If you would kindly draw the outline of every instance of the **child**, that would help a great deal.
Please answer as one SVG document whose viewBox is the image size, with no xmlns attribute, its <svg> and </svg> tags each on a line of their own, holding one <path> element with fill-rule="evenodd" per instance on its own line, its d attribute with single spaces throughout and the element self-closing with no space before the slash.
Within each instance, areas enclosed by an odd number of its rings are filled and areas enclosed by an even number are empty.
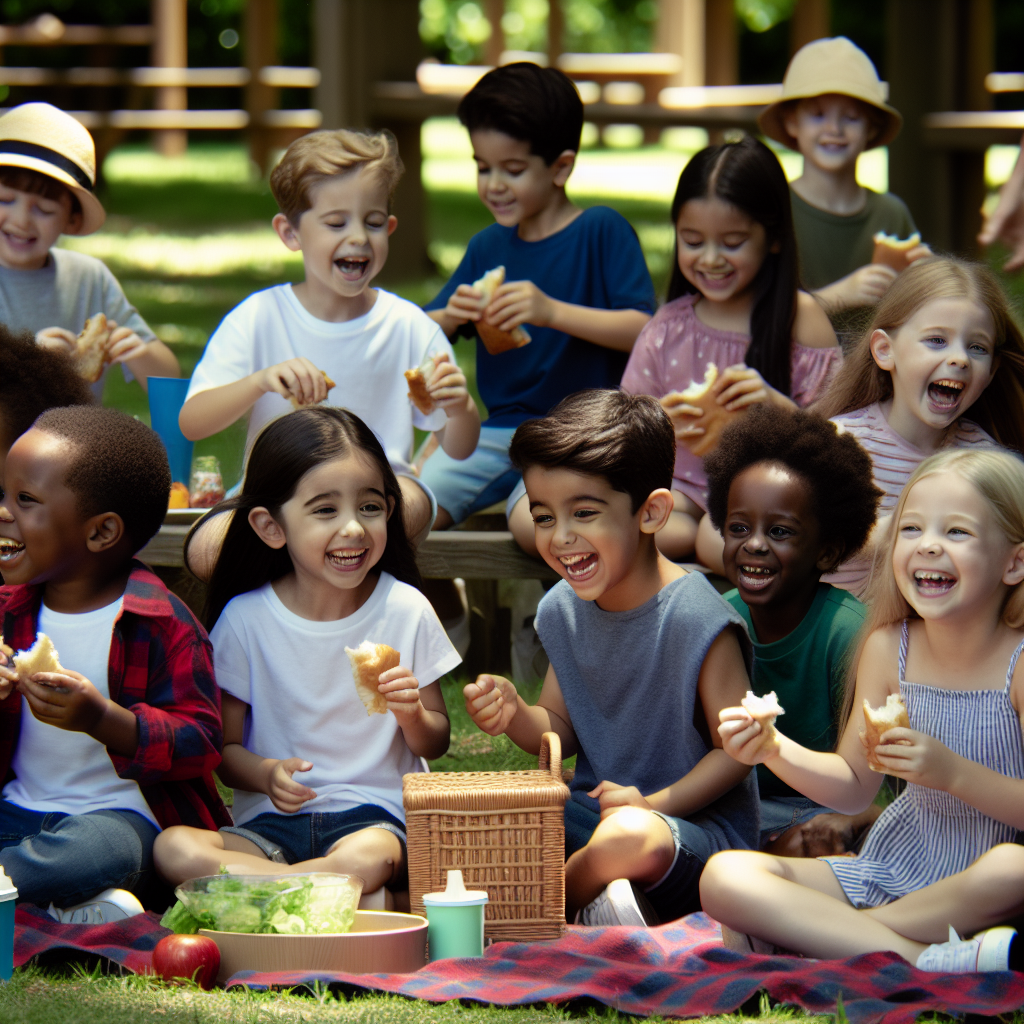
<svg viewBox="0 0 1024 1024">
<path fill-rule="evenodd" d="M 786 735 L 812 750 L 832 751 L 851 649 L 864 620 L 865 607 L 850 594 L 820 581 L 821 575 L 862 547 L 873 525 L 880 493 L 871 480 L 871 460 L 855 439 L 817 415 L 761 403 L 724 430 L 718 447 L 704 460 L 708 481 L 708 515 L 724 537 L 724 574 L 737 588 L 724 596 L 745 621 L 754 649 L 752 688 L 759 696 L 774 690 L 786 712 Z M 801 857 L 850 850 L 880 811 L 874 805 L 858 816 L 837 815 L 799 794 L 758 764 L 762 848 Z"/>
<path fill-rule="evenodd" d="M 655 914 L 667 922 L 699 908 L 697 882 L 705 861 L 717 849 L 756 847 L 758 837 L 755 773 L 739 769 L 718 746 L 713 724 L 721 709 L 737 702 L 749 687 L 742 619 L 698 573 L 690 573 L 661 556 L 653 540 L 672 512 L 670 484 L 674 450 L 671 425 L 653 398 L 592 389 L 566 398 L 545 418 L 519 426 L 510 450 L 514 464 L 523 471 L 541 557 L 564 578 L 542 599 L 535 623 L 550 664 L 537 705 L 526 706 L 509 680 L 485 674 L 464 688 L 467 710 L 480 728 L 492 736 L 504 733 L 523 750 L 537 753 L 543 731 L 558 732 L 564 755 L 578 754 L 566 811 L 566 919 L 592 925 L 657 923 L 640 909 L 649 900 Z"/>
<path fill-rule="evenodd" d="M 809 294 L 799 291 L 788 187 L 779 162 L 767 147 L 749 136 L 738 142 L 709 147 L 693 156 L 681 175 L 671 209 L 676 242 L 667 302 L 641 334 L 622 379 L 623 389 L 663 399 L 678 441 L 672 489 L 674 508 L 666 528 L 659 536 L 659 548 L 673 560 L 692 555 L 706 506 L 706 480 L 700 460 L 685 444 L 704 433 L 700 410 L 674 394 L 703 379 L 709 363 L 721 371 L 713 389 L 719 404 L 732 411 L 765 401 L 784 406 L 807 405 L 817 397 L 840 359 L 835 335 L 823 311 Z M 718 568 L 721 542 L 707 524 L 708 552 L 697 550 L 705 563 Z"/>
<path fill-rule="evenodd" d="M 173 883 L 227 869 L 242 874 L 277 873 L 285 863 L 294 870 L 354 873 L 365 879 L 364 894 L 401 886 L 405 873 L 405 837 L 401 775 L 422 770 L 421 758 L 438 758 L 449 746 L 449 723 L 438 680 L 460 661 L 418 587 L 419 577 L 402 516 L 403 494 L 382 445 L 365 423 L 344 409 L 316 408 L 296 412 L 268 425 L 253 446 L 241 494 L 223 505 L 236 511 L 209 586 L 206 612 L 224 704 L 225 742 L 221 779 L 235 788 L 234 825 L 216 832 L 193 828 L 169 829 L 159 837 L 154 857 L 161 874 Z M 357 692 L 346 651 L 367 641 L 391 646 L 401 654 L 401 665 L 380 673 L 378 691 L 388 702 L 385 714 L 368 714 Z"/>
<path fill-rule="evenodd" d="M 579 389 L 617 387 L 634 341 L 657 305 L 637 235 L 621 214 L 601 205 L 582 210 L 566 196 L 566 185 L 579 150 L 584 108 L 573 83 L 562 72 L 530 63 L 513 63 L 488 72 L 460 102 L 457 114 L 469 133 L 478 170 L 478 195 L 497 222 L 472 238 L 458 269 L 426 309 L 449 337 L 482 321 L 507 331 L 524 324 L 533 341 L 522 347 L 491 356 L 482 342 L 477 344 L 477 385 L 488 414 L 476 452 L 464 462 L 455 462 L 438 451 L 424 463 L 423 478 L 439 498 L 438 529 L 460 522 L 474 512 L 507 498 L 509 526 L 520 545 L 536 554 L 533 525 L 519 475 L 507 452 L 515 428 L 527 419 L 545 415 L 561 399 Z M 472 283 L 499 264 L 505 267 L 505 280 L 487 307 Z"/>
<path fill-rule="evenodd" d="M 987 447 L 996 441 L 1019 452 L 1024 450 L 1024 341 L 997 280 L 987 267 L 950 257 L 934 257 L 916 263 L 903 272 L 875 311 L 871 323 L 816 410 L 856 437 L 872 457 L 875 482 L 883 491 L 879 522 L 871 538 L 880 536 L 901 490 L 918 463 L 941 447 Z M 860 596 L 866 588 L 876 541 L 870 539 L 868 545 L 827 580 Z"/>
<path fill-rule="evenodd" d="M 836 754 L 811 751 L 782 733 L 769 744 L 743 707 L 724 710 L 719 730 L 729 753 L 746 764 L 762 762 L 783 781 L 820 803 L 854 812 L 868 806 L 881 780 L 868 764 L 908 782 L 905 791 L 878 817 L 859 856 L 798 860 L 745 851 L 712 857 L 700 883 L 704 909 L 723 923 L 723 935 L 730 948 L 776 945 L 813 957 L 837 958 L 891 949 L 924 970 L 955 972 L 1022 969 L 1024 960 L 1012 929 L 981 930 L 1024 912 L 1024 851 L 1015 843 L 1024 825 L 1024 746 L 1020 722 L 1024 711 L 1024 627 L 1024 468 L 1015 456 L 999 451 L 944 451 L 921 464 L 903 490 L 887 540 L 885 561 L 870 602 L 869 629 L 846 708 L 848 716 Z M 910 727 L 889 728 L 869 750 L 861 704 L 877 707 L 896 694 L 905 702 Z M 947 927 L 974 938 L 946 943 Z"/>
<path fill-rule="evenodd" d="M 4 476 L 4 509 L 0 519 L 0 565 L 6 585 L 0 589 L 5 655 L 0 661 L 0 775 L 6 779 L 0 802 L 0 865 L 13 880 L 21 900 L 46 906 L 59 921 L 98 924 L 142 912 L 142 906 L 128 889 L 139 889 L 151 870 L 153 841 L 161 828 L 179 824 L 211 829 L 230 822 L 211 773 L 220 762 L 221 715 L 208 638 L 185 606 L 134 555 L 160 529 L 172 481 L 161 439 L 145 425 L 116 410 L 80 406 L 48 410 L 9 449 Z M 31 648 L 39 631 L 52 639 L 62 667 L 21 677 L 12 667 L 9 652 Z"/>
<path fill-rule="evenodd" d="M 799 249 L 801 282 L 833 311 L 876 304 L 898 275 L 891 267 L 873 263 L 873 235 L 879 231 L 905 239 L 916 231 L 910 212 L 897 196 L 864 188 L 857 181 L 857 159 L 863 151 L 888 144 L 899 133 L 903 118 L 885 102 L 887 91 L 866 54 L 843 36 L 807 43 L 792 59 L 784 77 L 782 98 L 765 109 L 757 120 L 763 134 L 803 154 L 803 174 L 791 183 L 794 226 Z M 906 253 L 910 261 L 930 254 L 928 246 L 920 245 Z"/>
<path fill-rule="evenodd" d="M 69 352 L 89 317 L 102 312 L 115 326 L 108 349 L 111 363 L 120 363 L 126 380 L 137 379 L 145 391 L 148 376 L 179 376 L 175 355 L 159 340 L 125 296 L 116 279 L 99 259 L 55 246 L 61 234 L 84 235 L 100 229 L 106 214 L 95 193 L 95 149 L 90 133 L 71 116 L 46 103 L 26 103 L 0 116 L 0 321 L 14 332 L 30 331 L 41 346 Z M 92 386 L 97 402 L 102 398 L 103 377 Z"/>
<path fill-rule="evenodd" d="M 449 344 L 438 328 L 415 305 L 370 284 L 384 266 L 396 220 L 389 205 L 403 168 L 390 132 L 366 133 L 342 130 L 312 132 L 291 145 L 271 175 L 270 184 L 281 211 L 272 224 L 287 248 L 302 252 L 305 280 L 297 285 L 283 284 L 256 293 L 227 315 L 210 340 L 192 378 L 179 423 L 186 437 L 199 439 L 220 431 L 250 411 L 246 450 L 267 421 L 292 410 L 289 398 L 302 405 L 329 401 L 353 410 L 377 432 L 402 488 L 408 535 L 419 539 L 430 527 L 434 510 L 431 492 L 416 478 L 410 463 L 414 427 L 435 432 L 444 450 L 454 459 L 466 458 L 476 446 L 480 418 Z M 431 357 L 435 365 L 429 389 L 438 407 L 428 416 L 412 406 L 403 374 Z M 329 391 L 325 375 L 337 382 Z"/>
</svg>

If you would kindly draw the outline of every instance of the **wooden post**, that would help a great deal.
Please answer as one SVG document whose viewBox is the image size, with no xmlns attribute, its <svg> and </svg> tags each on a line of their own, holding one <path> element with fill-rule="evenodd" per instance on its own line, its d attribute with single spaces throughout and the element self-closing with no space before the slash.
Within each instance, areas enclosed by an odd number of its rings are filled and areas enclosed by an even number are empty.
<svg viewBox="0 0 1024 1024">
<path fill-rule="evenodd" d="M 564 12 L 561 5 L 561 0 L 549 0 L 548 27 L 547 25 L 549 66 L 554 67 L 558 59 L 564 51 Z"/>
<path fill-rule="evenodd" d="M 705 13 L 705 85 L 728 85 L 739 84 L 739 59 L 736 17 L 733 0 L 706 0 Z"/>
<path fill-rule="evenodd" d="M 497 66 L 506 47 L 502 22 L 502 18 L 505 11 L 505 0 L 486 0 L 484 11 L 491 27 L 491 34 L 488 39 L 485 48 L 485 62 L 490 65 Z"/>
<path fill-rule="evenodd" d="M 262 171 L 266 170 L 272 144 L 272 132 L 263 125 L 263 114 L 277 107 L 277 90 L 259 82 L 259 69 L 278 64 L 278 37 L 279 25 L 277 0 L 247 0 L 243 18 L 243 40 L 245 65 L 252 77 L 245 89 L 245 108 L 250 118 L 248 133 L 250 157 Z"/>
<path fill-rule="evenodd" d="M 830 33 L 831 17 L 830 0 L 797 0 L 790 22 L 790 56 L 794 54 L 806 44 L 815 40 L 828 37 Z"/>
<path fill-rule="evenodd" d="M 701 86 L 705 84 L 705 0 L 661 0 L 656 31 L 656 49 L 660 52 L 675 53 L 682 57 L 683 65 L 680 71 L 672 77 L 668 84 L 672 86 Z"/>
<path fill-rule="evenodd" d="M 175 67 L 182 68 L 187 66 L 187 0 L 152 0 L 151 15 L 154 34 L 151 52 L 151 59 L 153 67 Z M 153 132 L 154 147 L 164 156 L 176 156 L 185 154 L 187 146 L 187 132 L 180 129 L 166 129 Z M 162 87 L 155 90 L 154 104 L 157 109 L 170 110 L 187 110 L 187 91 L 185 87 Z"/>
</svg>

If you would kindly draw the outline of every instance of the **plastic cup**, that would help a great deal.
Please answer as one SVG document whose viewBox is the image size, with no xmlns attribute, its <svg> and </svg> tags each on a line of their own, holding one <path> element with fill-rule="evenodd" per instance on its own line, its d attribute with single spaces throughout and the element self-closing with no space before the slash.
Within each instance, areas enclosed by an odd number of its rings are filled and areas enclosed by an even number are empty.
<svg viewBox="0 0 1024 1024">
<path fill-rule="evenodd" d="M 9 981 L 13 972 L 13 961 L 15 918 L 15 910 L 18 893 L 10 878 L 0 868 L 0 981 Z"/>
<path fill-rule="evenodd" d="M 483 955 L 484 939 L 484 908 L 488 901 L 488 894 L 484 891 L 465 890 L 461 870 L 449 870 L 446 891 L 427 894 L 423 897 L 428 920 L 428 940 L 430 961 L 456 957 L 479 957 Z"/>
<path fill-rule="evenodd" d="M 178 417 L 185 400 L 190 381 L 186 378 L 148 377 L 148 394 L 152 427 L 160 437 L 167 452 L 173 481 L 189 485 L 192 459 L 193 443 L 185 438 L 178 425 Z"/>
</svg>

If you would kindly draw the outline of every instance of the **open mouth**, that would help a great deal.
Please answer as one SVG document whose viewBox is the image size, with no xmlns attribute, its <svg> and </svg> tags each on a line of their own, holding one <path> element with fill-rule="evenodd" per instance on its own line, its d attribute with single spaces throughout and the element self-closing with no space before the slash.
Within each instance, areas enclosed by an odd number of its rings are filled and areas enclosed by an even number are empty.
<svg viewBox="0 0 1024 1024">
<path fill-rule="evenodd" d="M 328 561 L 334 566 L 343 570 L 352 570 L 360 568 L 365 560 L 369 549 L 364 548 L 360 549 L 346 549 L 327 553 Z"/>
<path fill-rule="evenodd" d="M 955 411 L 959 405 L 966 386 L 965 382 L 951 379 L 940 379 L 929 384 L 928 389 L 929 400 L 934 407 L 941 411 Z"/>
<path fill-rule="evenodd" d="M 921 595 L 930 597 L 946 595 L 956 584 L 956 578 L 949 574 L 941 571 L 927 570 L 916 570 L 913 575 L 914 584 Z"/>
<path fill-rule="evenodd" d="M 0 538 L 0 565 L 13 559 L 25 549 L 25 545 L 10 538 Z"/>
<path fill-rule="evenodd" d="M 736 272 L 731 268 L 718 271 L 699 271 L 698 275 L 707 287 L 711 289 L 718 289 L 728 287 L 732 282 Z"/>
<path fill-rule="evenodd" d="M 595 552 L 560 556 L 559 560 L 562 564 L 569 580 L 573 582 L 580 582 L 590 578 L 596 572 L 598 557 Z"/>
<path fill-rule="evenodd" d="M 369 257 L 344 257 L 335 260 L 335 264 L 344 276 L 348 278 L 357 279 L 363 275 L 369 267 L 370 261 Z"/>
<path fill-rule="evenodd" d="M 764 567 L 749 565 L 741 565 L 738 581 L 743 588 L 749 590 L 762 590 L 770 584 L 776 574 L 775 570 Z"/>
</svg>

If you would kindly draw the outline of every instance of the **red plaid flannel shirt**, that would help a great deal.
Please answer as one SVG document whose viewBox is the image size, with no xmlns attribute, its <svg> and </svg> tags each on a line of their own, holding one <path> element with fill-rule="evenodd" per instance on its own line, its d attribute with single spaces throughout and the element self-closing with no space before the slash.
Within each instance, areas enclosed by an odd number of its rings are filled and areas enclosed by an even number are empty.
<svg viewBox="0 0 1024 1024">
<path fill-rule="evenodd" d="M 133 758 L 107 751 L 119 776 L 137 782 L 158 823 L 164 828 L 177 824 L 213 829 L 232 823 L 211 775 L 221 760 L 222 730 L 219 689 L 215 683 L 211 645 L 207 635 L 187 607 L 145 565 L 135 560 L 112 633 L 108 670 L 110 698 L 137 716 L 140 740 Z M 34 644 L 43 586 L 1 586 L 0 597 L 4 642 L 18 652 Z M 0 703 L 0 780 L 12 779 L 11 763 L 19 736 L 23 701 L 17 691 Z"/>
</svg>

